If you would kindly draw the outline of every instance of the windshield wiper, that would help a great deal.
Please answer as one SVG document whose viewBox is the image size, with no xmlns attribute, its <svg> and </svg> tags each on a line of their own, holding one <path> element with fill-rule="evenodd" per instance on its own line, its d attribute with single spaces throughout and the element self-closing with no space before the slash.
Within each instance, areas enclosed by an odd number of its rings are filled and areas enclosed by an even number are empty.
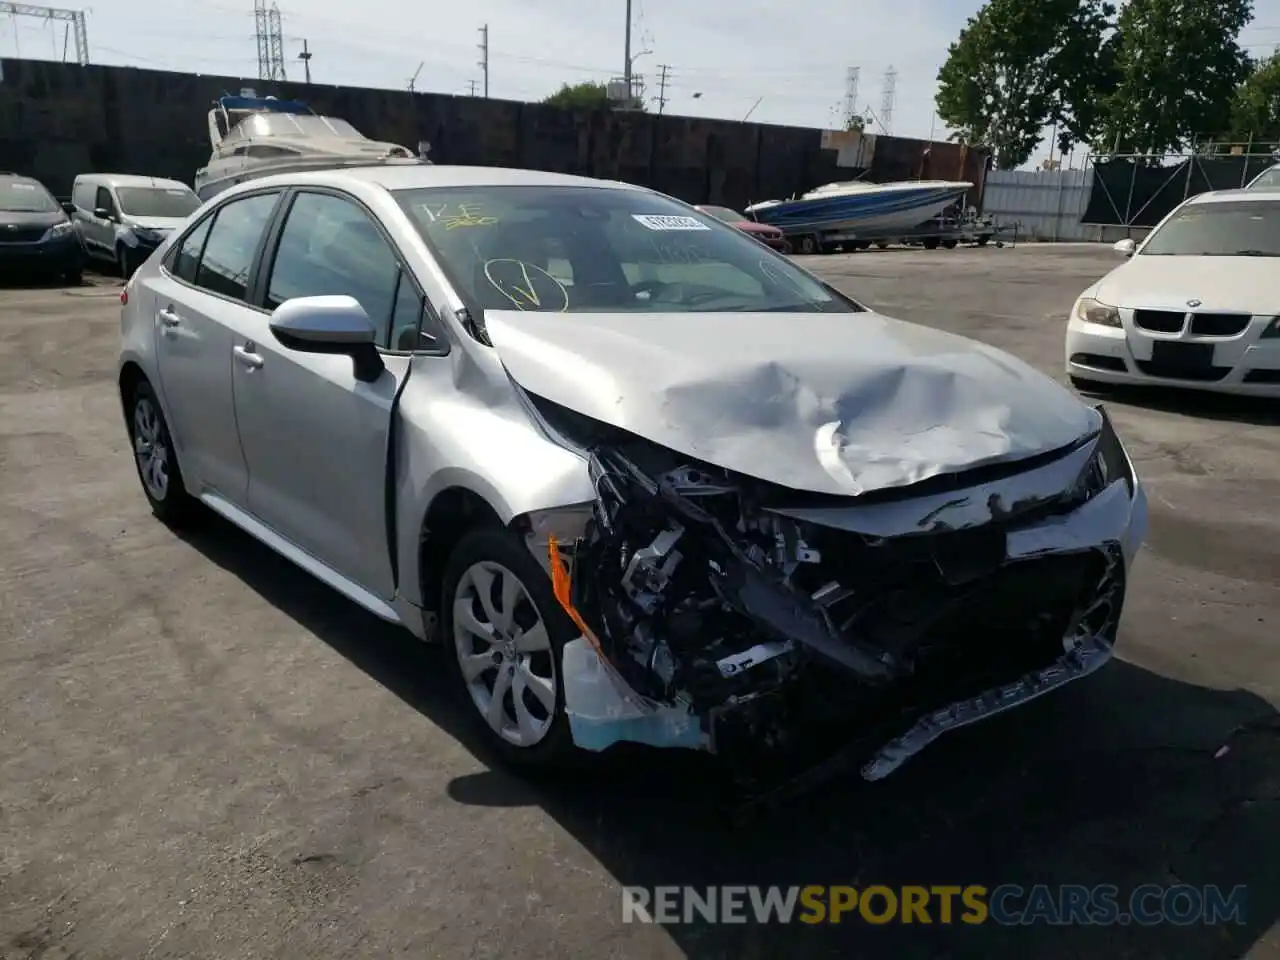
<svg viewBox="0 0 1280 960">
<path fill-rule="evenodd" d="M 1226 256 L 1249 257 L 1270 257 L 1268 258 L 1280 257 L 1280 253 L 1261 250 L 1259 249 L 1246 249 L 1230 252 L 1223 252 L 1205 253 L 1204 256 Z"/>
</svg>

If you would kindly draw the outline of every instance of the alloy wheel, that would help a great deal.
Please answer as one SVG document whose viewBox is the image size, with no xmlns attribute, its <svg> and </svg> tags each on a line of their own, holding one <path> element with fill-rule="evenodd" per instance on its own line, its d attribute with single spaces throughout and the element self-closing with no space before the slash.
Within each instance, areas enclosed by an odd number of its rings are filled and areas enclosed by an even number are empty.
<svg viewBox="0 0 1280 960">
<path fill-rule="evenodd" d="M 459 667 L 472 701 L 495 734 L 516 747 L 529 748 L 541 742 L 549 732 L 555 717 L 558 675 L 552 646 L 547 627 L 523 583 L 512 571 L 494 561 L 480 561 L 467 568 L 459 579 L 453 600 L 453 633 Z"/>
<path fill-rule="evenodd" d="M 149 398 L 141 397 L 135 403 L 133 417 L 133 443 L 141 479 L 148 493 L 157 501 L 165 501 L 169 487 L 169 451 L 158 411 Z"/>
</svg>

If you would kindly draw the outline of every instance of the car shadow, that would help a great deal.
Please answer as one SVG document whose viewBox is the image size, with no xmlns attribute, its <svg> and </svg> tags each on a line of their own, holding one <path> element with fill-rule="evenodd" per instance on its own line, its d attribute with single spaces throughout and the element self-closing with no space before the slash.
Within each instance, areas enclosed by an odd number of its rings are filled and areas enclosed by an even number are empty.
<svg viewBox="0 0 1280 960">
<path fill-rule="evenodd" d="M 1097 400 L 1118 402 L 1130 406 L 1187 416 L 1198 419 L 1237 422 L 1265 426 L 1280 425 L 1280 399 L 1217 394 L 1183 388 L 1156 386 L 1100 385 L 1081 390 L 1083 395 Z"/>
<path fill-rule="evenodd" d="M 1241 923 L 1138 926 L 944 924 L 935 909 L 931 925 L 871 924 L 851 914 L 837 924 L 714 924 L 698 919 L 665 928 L 673 943 L 689 957 L 853 956 L 875 958 L 1017 955 L 1040 957 L 1242 957 L 1280 919 L 1280 716 L 1265 700 L 1244 691 L 1219 691 L 1169 679 L 1118 659 L 1094 677 L 1016 712 L 949 736 L 879 785 L 846 778 L 745 823 L 732 824 L 723 813 L 724 778 L 710 759 L 696 754 L 629 749 L 599 757 L 568 783 L 525 779 L 493 764 L 472 723 L 472 706 L 448 685 L 442 650 L 418 642 L 315 582 L 225 521 L 211 516 L 183 538 L 466 747 L 491 768 L 450 781 L 446 792 L 461 805 L 542 808 L 581 843 L 622 886 L 803 885 L 963 885 L 1108 884 L 1119 887 L 1120 901 L 1141 884 L 1248 887 Z"/>
</svg>

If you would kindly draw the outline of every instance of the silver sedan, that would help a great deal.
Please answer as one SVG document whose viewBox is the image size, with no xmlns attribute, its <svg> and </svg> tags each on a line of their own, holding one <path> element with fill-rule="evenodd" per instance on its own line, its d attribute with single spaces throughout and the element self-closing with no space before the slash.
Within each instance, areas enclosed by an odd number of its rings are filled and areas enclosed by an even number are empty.
<svg viewBox="0 0 1280 960">
<path fill-rule="evenodd" d="M 122 293 L 121 400 L 143 490 L 160 520 L 177 525 L 212 509 L 379 617 L 446 646 L 458 683 L 495 748 L 513 762 L 547 765 L 624 740 L 720 753 L 745 766 L 856 746 L 870 780 L 883 776 L 944 732 L 1016 706 L 1094 670 L 1111 656 L 1130 562 L 1146 529 L 1146 497 L 1106 414 L 1000 350 L 881 316 L 712 217 L 648 189 L 557 174 L 448 166 L 374 167 L 266 176 L 226 191 L 202 207 L 135 274 Z"/>
</svg>

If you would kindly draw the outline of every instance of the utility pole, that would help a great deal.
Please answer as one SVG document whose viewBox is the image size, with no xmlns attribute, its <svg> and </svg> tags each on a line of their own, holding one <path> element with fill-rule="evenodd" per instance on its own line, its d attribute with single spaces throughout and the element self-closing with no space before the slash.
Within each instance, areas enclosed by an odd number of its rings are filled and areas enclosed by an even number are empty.
<svg viewBox="0 0 1280 960">
<path fill-rule="evenodd" d="M 474 97 L 476 96 L 477 85 L 477 81 L 473 79 L 473 80 L 468 81 L 470 89 L 469 90 L 469 96 Z"/>
<path fill-rule="evenodd" d="M 307 40 L 303 38 L 303 49 L 297 58 L 304 62 L 305 83 L 310 85 L 311 81 L 310 61 L 313 56 L 309 49 Z"/>
<path fill-rule="evenodd" d="M 625 38 L 624 83 L 627 101 L 627 109 L 631 109 L 633 101 L 631 44 L 632 12 L 632 0 L 625 0 L 626 15 Z"/>
<path fill-rule="evenodd" d="M 658 115 L 662 116 L 667 100 L 665 94 L 670 66 L 665 64 L 659 64 L 659 93 L 657 98 L 658 106 Z"/>
<path fill-rule="evenodd" d="M 488 99 L 489 95 L 489 26 L 486 24 L 480 28 L 481 38 L 481 42 L 479 48 L 481 52 L 482 58 L 478 63 L 483 72 L 483 92 L 484 98 Z"/>
</svg>

